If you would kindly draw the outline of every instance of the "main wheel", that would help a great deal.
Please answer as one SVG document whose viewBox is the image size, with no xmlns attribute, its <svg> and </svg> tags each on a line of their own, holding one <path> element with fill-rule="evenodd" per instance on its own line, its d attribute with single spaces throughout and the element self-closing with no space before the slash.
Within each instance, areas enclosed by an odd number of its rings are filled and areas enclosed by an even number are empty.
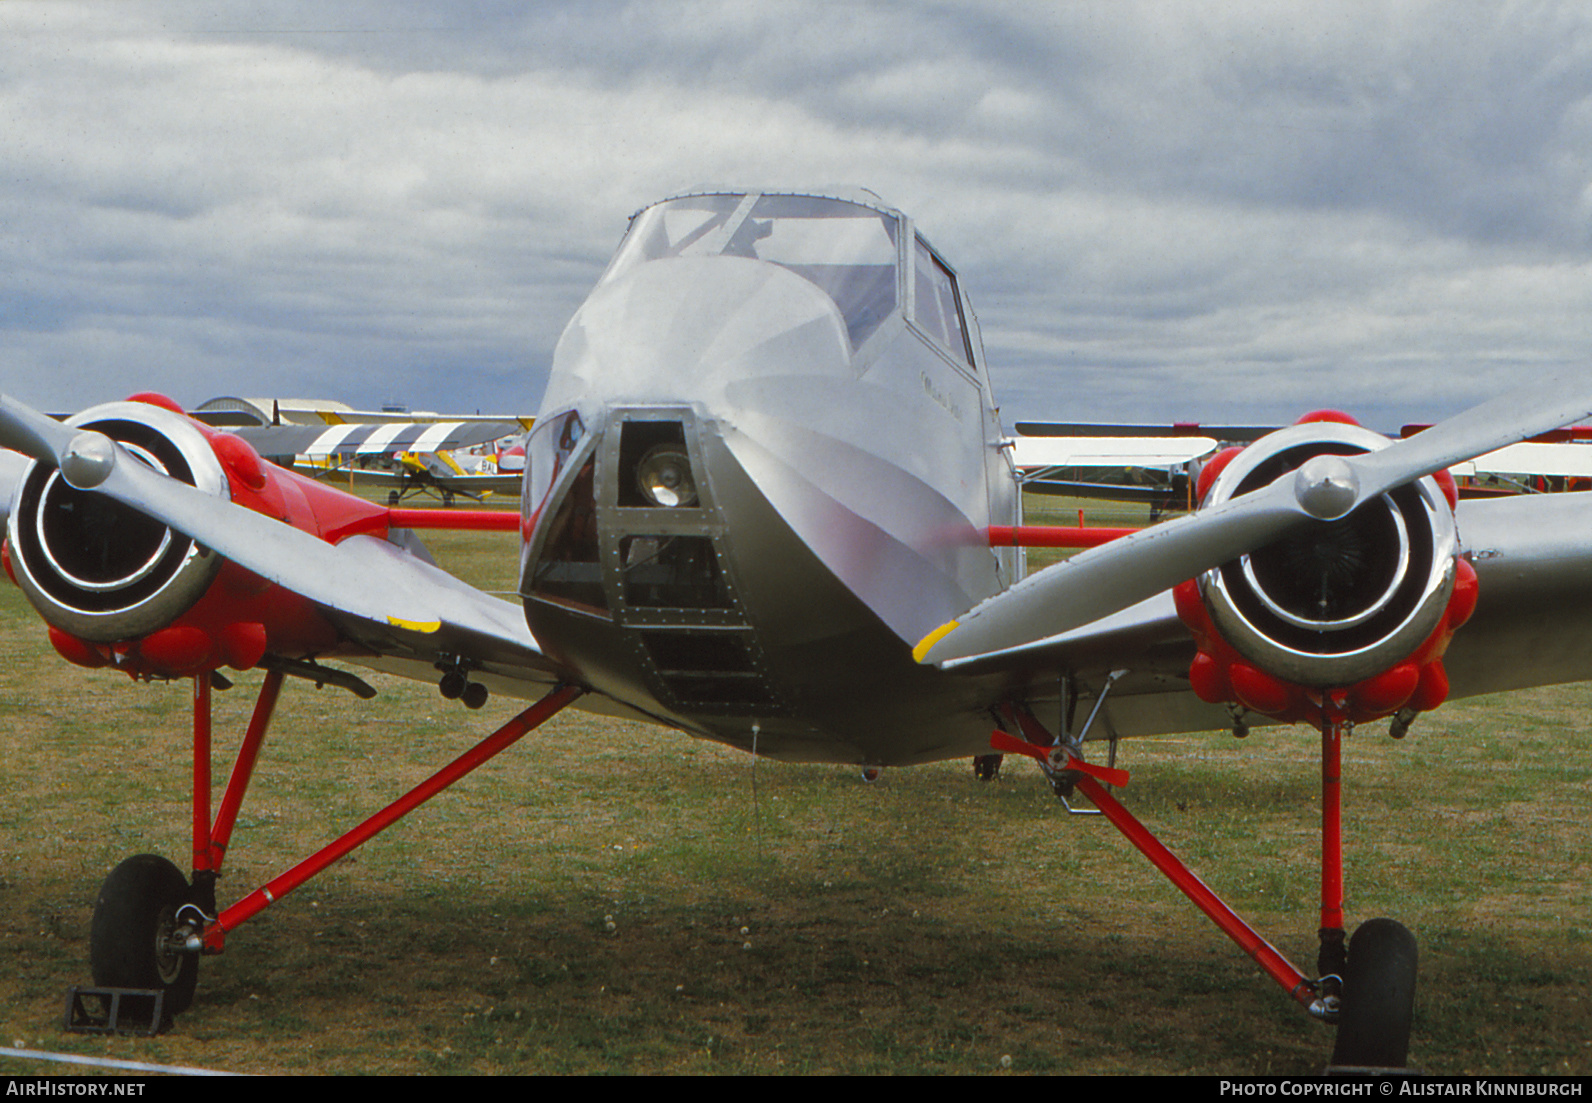
<svg viewBox="0 0 1592 1103">
<path fill-rule="evenodd" d="M 1405 1068 L 1413 1013 L 1418 952 L 1414 934 L 1393 919 L 1368 919 L 1350 938 L 1333 1066 Z"/>
<path fill-rule="evenodd" d="M 173 863 L 163 857 L 145 854 L 127 858 L 112 871 L 100 888 L 92 918 L 90 954 L 92 975 L 96 986 L 165 990 L 165 1014 L 173 1016 L 186 1010 L 192 1003 L 198 976 L 198 955 L 173 951 L 167 944 L 177 927 L 177 911 L 191 899 L 187 879 Z"/>
</svg>

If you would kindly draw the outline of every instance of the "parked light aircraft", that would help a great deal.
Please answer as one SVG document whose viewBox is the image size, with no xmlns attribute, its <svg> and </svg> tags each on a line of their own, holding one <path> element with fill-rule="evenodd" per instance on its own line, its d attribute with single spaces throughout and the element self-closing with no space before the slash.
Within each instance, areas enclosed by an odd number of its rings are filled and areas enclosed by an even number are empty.
<svg viewBox="0 0 1592 1103">
<path fill-rule="evenodd" d="M 522 440 L 533 419 L 475 415 L 446 416 L 397 408 L 366 412 L 328 401 L 246 399 L 222 396 L 203 403 L 191 415 L 210 426 L 225 428 L 244 439 L 261 456 L 316 478 L 343 476 L 350 482 L 372 482 L 391 486 L 389 505 L 396 505 L 411 495 L 428 494 L 451 506 L 456 495 L 480 501 L 487 495 L 518 492 L 523 466 Z M 467 469 L 455 454 L 500 441 L 491 458 L 469 456 Z"/>
<path fill-rule="evenodd" d="M 1221 442 L 1208 436 L 1169 437 L 1134 435 L 1110 436 L 1033 436 L 1020 434 L 1012 438 L 1012 455 L 1025 490 L 1041 494 L 1150 504 L 1152 521 L 1165 509 L 1190 509 L 1194 483 L 1201 461 L 1218 450 Z"/>
<path fill-rule="evenodd" d="M 431 566 L 405 530 L 421 521 L 267 465 L 240 438 L 201 426 L 155 395 L 92 408 L 62 424 L 0 397 L 0 442 L 32 458 L 14 481 L 5 562 L 67 659 L 148 679 L 191 679 L 195 694 L 192 876 L 164 858 L 136 855 L 110 872 L 95 910 L 90 948 L 96 984 L 154 990 L 178 1013 L 193 999 L 199 960 L 274 901 L 568 705 L 641 719 L 780 759 L 899 766 L 997 751 L 1033 756 L 1063 798 L 1082 793 L 1310 1014 L 1337 1025 L 1336 1064 L 1395 1067 L 1405 1063 L 1416 965 L 1412 935 L 1393 920 L 1370 919 L 1345 939 L 1339 817 L 1340 742 L 1348 726 L 1386 717 L 1398 733 L 1447 697 L 1591 677 L 1592 498 L 1455 502 L 1448 466 L 1592 413 L 1584 378 L 1497 399 L 1405 441 L 1391 442 L 1338 416 L 1311 417 L 1204 467 L 1197 511 L 1025 576 L 1022 548 L 992 545 L 992 531 L 1021 535 L 1019 481 L 994 403 L 975 317 L 953 271 L 907 217 L 869 193 L 707 192 L 680 195 L 643 209 L 559 342 L 528 450 L 522 497 L 519 603 L 485 595 Z M 214 886 L 278 692 L 288 674 L 368 689 L 329 658 L 435 681 L 444 694 L 478 701 L 490 690 L 537 699 L 525 711 L 387 809 L 242 899 L 220 908 Z M 1128 774 L 1085 753 L 1126 736 L 1299 720 L 1320 728 L 1323 763 L 1321 953 L 1313 973 L 1298 970 L 1208 889 L 1110 794 Z M 219 807 L 210 809 L 209 689 L 221 666 L 269 671 Z"/>
<path fill-rule="evenodd" d="M 1019 422 L 1010 443 L 1024 489 L 1033 493 L 1150 504 L 1152 522 L 1165 510 L 1192 509 L 1200 470 L 1220 449 L 1253 442 L 1277 429 L 1254 426 L 1203 426 L 1192 422 L 1164 426 L 1087 423 Z M 1592 428 L 1580 427 L 1550 432 L 1453 465 L 1448 471 L 1459 483 L 1460 496 L 1588 488 L 1592 481 Z M 1400 433 L 1406 438 L 1430 426 L 1406 425 Z"/>
<path fill-rule="evenodd" d="M 293 466 L 302 473 L 321 479 L 347 480 L 349 484 L 370 484 L 389 487 L 387 501 L 390 506 L 396 506 L 412 496 L 425 495 L 440 500 L 445 507 L 451 507 L 458 496 L 480 502 L 492 495 L 517 495 L 523 478 L 523 464 L 517 470 L 500 468 L 499 463 L 502 453 L 481 457 L 451 452 L 403 451 L 364 462 L 336 461 L 311 462 L 308 458 L 300 458 Z"/>
<path fill-rule="evenodd" d="M 1257 440 L 1277 427 L 1220 425 L 1211 426 L 1190 422 L 1160 426 L 1098 423 L 1018 421 L 1011 445 L 1023 488 L 1032 493 L 1150 504 L 1152 522 L 1164 511 L 1191 509 L 1193 489 L 1202 463 L 1223 447 Z"/>
</svg>

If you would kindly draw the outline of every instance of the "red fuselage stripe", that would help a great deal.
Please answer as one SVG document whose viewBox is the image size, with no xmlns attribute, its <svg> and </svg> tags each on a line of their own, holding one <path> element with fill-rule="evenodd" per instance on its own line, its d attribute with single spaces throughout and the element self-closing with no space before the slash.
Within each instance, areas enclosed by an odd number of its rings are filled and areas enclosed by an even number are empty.
<svg viewBox="0 0 1592 1103">
<path fill-rule="evenodd" d="M 483 531 L 518 531 L 520 524 L 519 511 L 505 510 L 416 509 L 391 508 L 388 512 L 388 525 L 393 528 Z"/>
<path fill-rule="evenodd" d="M 990 546 L 1059 547 L 1094 547 L 1130 535 L 1141 530 L 1130 528 L 1052 526 L 1004 526 L 990 525 L 988 531 Z"/>
</svg>

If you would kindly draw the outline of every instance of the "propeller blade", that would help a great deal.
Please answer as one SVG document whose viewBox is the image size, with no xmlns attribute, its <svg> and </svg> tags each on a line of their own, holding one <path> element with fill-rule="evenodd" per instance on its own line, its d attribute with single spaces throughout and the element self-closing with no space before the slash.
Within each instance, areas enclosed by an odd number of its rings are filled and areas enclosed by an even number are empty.
<svg viewBox="0 0 1592 1103">
<path fill-rule="evenodd" d="M 1592 416 L 1592 396 L 1588 396 L 1585 370 L 1578 374 L 1533 381 L 1529 394 L 1510 393 L 1496 397 L 1385 449 L 1352 458 L 1361 475 L 1361 501 L 1367 501 L 1416 478 Z"/>
<path fill-rule="evenodd" d="M 5 395 L 0 394 L 0 445 L 28 456 L 51 467 L 59 466 L 59 457 L 79 431 L 66 426 Z"/>
<path fill-rule="evenodd" d="M 1110 615 L 1266 544 L 1309 517 L 1296 504 L 1290 477 L 1285 476 L 1265 488 L 1206 510 L 1160 524 L 1046 567 L 925 637 L 913 651 L 919 662 L 936 663 L 983 655 L 1043 639 Z"/>
<path fill-rule="evenodd" d="M 1592 398 L 1585 378 L 1562 377 L 1535 383 L 1529 395 L 1510 394 L 1488 401 L 1417 435 L 1373 452 L 1352 456 L 1320 455 L 1261 489 L 1093 549 L 1043 569 L 926 636 L 913 651 L 919 662 L 943 664 L 1021 646 L 1074 629 L 1126 608 L 1269 543 L 1309 520 L 1335 520 L 1394 488 L 1481 454 L 1592 415 Z"/>
</svg>

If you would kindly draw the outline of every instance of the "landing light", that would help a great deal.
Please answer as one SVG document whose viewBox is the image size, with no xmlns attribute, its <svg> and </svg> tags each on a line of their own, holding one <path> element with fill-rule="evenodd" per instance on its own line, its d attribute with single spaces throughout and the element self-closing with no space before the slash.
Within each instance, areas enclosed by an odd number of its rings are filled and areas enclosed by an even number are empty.
<svg viewBox="0 0 1592 1103">
<path fill-rule="evenodd" d="M 678 444 L 664 443 L 654 447 L 645 454 L 637 467 L 637 484 L 643 495 L 654 504 L 665 507 L 680 507 L 694 505 L 698 499 L 688 457 Z"/>
</svg>

